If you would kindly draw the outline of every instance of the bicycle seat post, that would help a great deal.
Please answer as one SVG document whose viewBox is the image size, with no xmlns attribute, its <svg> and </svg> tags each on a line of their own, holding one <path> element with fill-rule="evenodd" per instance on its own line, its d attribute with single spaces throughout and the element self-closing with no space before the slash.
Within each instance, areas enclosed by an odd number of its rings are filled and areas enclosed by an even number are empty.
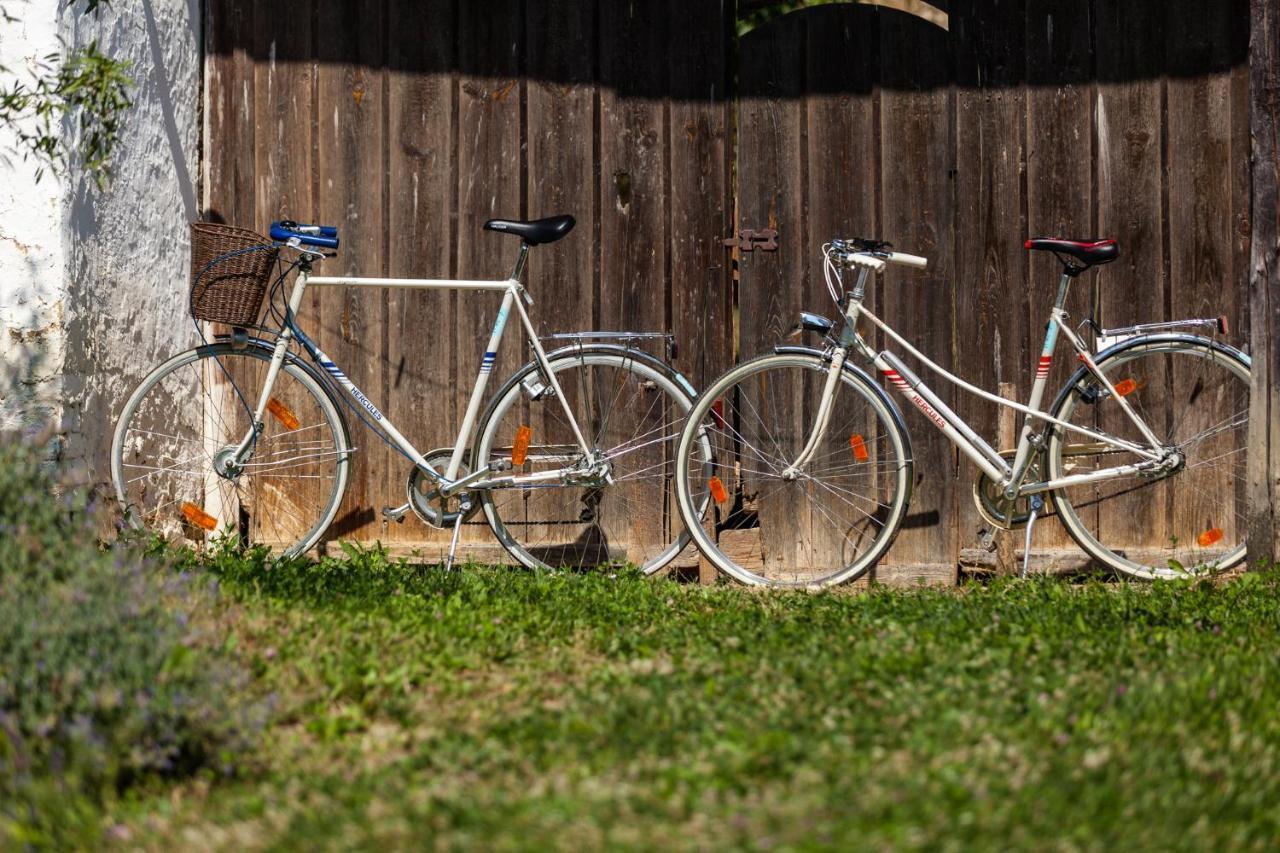
<svg viewBox="0 0 1280 853">
<path fill-rule="evenodd" d="M 519 252 L 511 277 L 513 280 L 520 281 L 524 271 L 527 259 L 529 248 L 529 244 L 522 239 Z"/>
</svg>

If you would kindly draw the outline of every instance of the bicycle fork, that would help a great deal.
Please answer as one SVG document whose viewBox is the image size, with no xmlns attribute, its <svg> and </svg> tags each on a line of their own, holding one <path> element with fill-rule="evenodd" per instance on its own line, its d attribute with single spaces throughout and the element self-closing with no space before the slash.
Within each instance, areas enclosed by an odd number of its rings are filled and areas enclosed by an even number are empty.
<svg viewBox="0 0 1280 853">
<path fill-rule="evenodd" d="M 784 469 L 780 477 L 787 481 L 793 481 L 799 477 L 802 469 L 809 462 L 828 426 L 835 396 L 835 389 L 840 377 L 847 354 L 846 349 L 840 348 L 835 351 L 828 371 L 813 429 L 804 448 L 796 459 Z"/>
</svg>

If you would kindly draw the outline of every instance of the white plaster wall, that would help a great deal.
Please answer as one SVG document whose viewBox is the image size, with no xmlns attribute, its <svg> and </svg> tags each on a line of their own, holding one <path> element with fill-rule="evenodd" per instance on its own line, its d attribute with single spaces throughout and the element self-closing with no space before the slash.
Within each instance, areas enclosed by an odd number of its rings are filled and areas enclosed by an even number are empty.
<svg viewBox="0 0 1280 853">
<path fill-rule="evenodd" d="M 23 161 L 14 130 L 0 127 L 0 267 L 0 431 L 37 431 L 62 414 L 65 329 L 64 248 L 62 238 L 62 199 L 64 182 L 49 173 L 37 184 L 34 163 Z M 19 20 L 0 25 L 0 65 L 7 69 L 6 79 L 31 80 L 40 59 L 59 49 L 57 19 L 41 4 L 5 2 L 5 9 Z M 49 450 L 56 456 L 61 446 L 56 441 Z"/>
<path fill-rule="evenodd" d="M 63 11 L 60 30 L 68 44 L 84 45 L 95 39 L 103 52 L 131 63 L 133 104 L 113 166 L 114 178 L 105 192 L 86 176 L 71 174 L 63 199 L 66 321 L 65 381 L 66 386 L 64 461 L 85 467 L 92 482 L 109 481 L 108 455 L 112 428 L 126 396 L 151 368 L 170 355 L 197 343 L 197 335 L 187 312 L 189 260 L 188 223 L 197 217 L 198 158 L 201 105 L 201 13 L 199 0 L 113 0 L 98 19 Z"/>
</svg>

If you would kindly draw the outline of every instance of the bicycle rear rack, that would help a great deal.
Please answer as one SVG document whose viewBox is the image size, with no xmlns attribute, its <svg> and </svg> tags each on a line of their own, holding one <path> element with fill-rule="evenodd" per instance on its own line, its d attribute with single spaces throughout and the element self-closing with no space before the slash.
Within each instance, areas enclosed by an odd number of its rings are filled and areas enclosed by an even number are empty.
<svg viewBox="0 0 1280 853">
<path fill-rule="evenodd" d="M 1188 319 L 1132 325 L 1132 326 L 1103 329 L 1094 326 L 1095 340 L 1095 351 L 1099 352 L 1128 338 L 1144 333 L 1190 328 L 1211 329 L 1218 334 L 1227 335 L 1229 330 L 1228 320 L 1224 314 L 1214 318 Z"/>
<path fill-rule="evenodd" d="M 664 342 L 667 361 L 677 358 L 677 347 L 674 334 L 654 331 L 646 332 L 618 331 L 584 331 L 582 332 L 558 333 L 542 336 L 545 340 L 578 342 L 595 341 L 605 341 L 635 344 L 644 341 L 660 340 Z"/>
</svg>

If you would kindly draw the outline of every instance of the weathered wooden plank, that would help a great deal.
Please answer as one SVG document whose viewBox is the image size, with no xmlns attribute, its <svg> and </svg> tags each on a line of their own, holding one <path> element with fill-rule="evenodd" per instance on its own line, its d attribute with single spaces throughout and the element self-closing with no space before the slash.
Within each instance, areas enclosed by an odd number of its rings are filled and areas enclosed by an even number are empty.
<svg viewBox="0 0 1280 853">
<path fill-rule="evenodd" d="M 1280 525 L 1277 521 L 1276 499 L 1280 477 L 1280 374 L 1276 369 L 1277 342 L 1280 338 L 1280 118 L 1280 6 L 1270 0 L 1251 0 L 1250 80 L 1251 84 L 1250 124 L 1252 139 L 1252 241 L 1249 273 L 1250 331 L 1253 359 L 1253 377 L 1249 445 L 1249 554 L 1251 562 L 1273 558 L 1280 550 Z"/>
<path fill-rule="evenodd" d="M 786 337 L 803 302 L 799 285 L 808 267 L 808 257 L 812 250 L 803 218 L 802 89 L 804 27 L 802 19 L 793 14 L 752 31 L 739 41 L 739 93 L 736 135 L 737 159 L 737 222 L 734 229 L 777 230 L 777 252 L 742 252 L 739 262 L 739 352 L 741 359 L 761 354 Z"/>
<path fill-rule="evenodd" d="M 731 3 L 670 1 L 670 75 L 671 99 L 666 144 L 670 152 L 669 201 L 670 327 L 678 346 L 674 365 L 700 390 L 733 363 L 733 300 L 730 253 L 720 240 L 732 230 L 730 150 L 726 143 L 729 115 L 727 67 Z M 673 483 L 666 494 L 672 526 L 678 525 Z M 703 560 L 703 582 L 714 579 L 714 569 Z M 692 545 L 681 558 L 698 560 Z"/>
<path fill-rule="evenodd" d="M 530 218 L 571 213 L 579 223 L 569 237 L 552 245 L 535 249 L 530 257 L 529 288 L 545 312 L 542 322 L 547 331 L 576 331 L 591 328 L 595 301 L 595 267 L 597 247 L 591 235 L 595 189 L 592 171 L 583 167 L 593 159 L 594 136 L 591 119 L 596 91 L 591 78 L 595 60 L 594 44 L 595 10 L 589 5 L 563 0 L 529 4 L 527 26 L 528 125 L 527 136 L 528 209 Z"/>
<path fill-rule="evenodd" d="M 283 218 L 306 222 L 311 220 L 314 210 L 312 195 L 312 164 L 313 66 L 311 60 L 312 5 L 309 1 L 289 4 L 263 3 L 255 7 L 253 83 L 254 97 L 249 99 L 255 130 L 255 186 L 250 198 L 255 203 L 254 229 L 264 233 L 271 221 Z"/>
<path fill-rule="evenodd" d="M 527 199 L 530 218 L 571 213 L 579 223 L 565 240 L 532 250 L 527 281 L 536 301 L 532 311 L 542 333 L 591 330 L 597 305 L 596 274 L 598 247 L 594 235 L 596 176 L 582 165 L 593 161 L 595 141 L 594 113 L 596 94 L 592 75 L 596 60 L 596 11 L 593 5 L 560 1 L 528 5 L 526 25 L 527 111 Z M 523 503 L 528 522 L 565 521 L 581 517 L 586 488 L 536 490 L 522 496 L 512 494 L 498 497 L 504 507 Z M 532 426 L 534 443 L 572 444 L 574 440 L 557 401 L 549 398 L 542 402 L 523 405 L 527 414 L 518 422 Z M 582 537 L 586 524 L 536 524 L 526 533 L 550 547 L 567 546 Z M 585 421 L 580 375 L 577 371 L 560 375 L 564 389 L 580 418 Z M 607 515 L 623 488 L 607 494 L 602 512 Z M 596 437 L 591 424 L 579 422 L 591 438 Z M 513 434 L 502 437 L 507 444 L 514 440 Z"/>
<path fill-rule="evenodd" d="M 205 24 L 209 60 L 207 66 L 208 105 L 207 128 L 216 145 L 206 146 L 204 164 L 205 176 L 201 219 L 253 228 L 254 211 L 253 198 L 255 165 L 253 107 L 254 76 L 253 43 L 253 15 L 250 5 L 230 0 L 209 4 Z M 232 428 L 247 428 L 247 424 L 238 424 L 239 409 L 228 409 L 234 403 L 233 386 L 220 371 L 207 370 L 202 380 L 217 396 L 204 404 L 211 410 L 231 410 Z M 208 489 L 205 506 L 222 522 L 239 521 L 237 507 L 224 506 L 215 489 Z M 206 411 L 206 424 L 217 423 L 211 416 L 214 411 Z M 252 377 L 237 375 L 235 382 L 251 381 Z"/>
<path fill-rule="evenodd" d="M 1028 575 L 1044 575 L 1065 576 L 1107 571 L 1105 567 L 1099 566 L 1086 554 L 1078 548 L 1065 547 L 1048 549 L 1033 549 L 1028 566 Z M 980 549 L 962 549 L 960 556 L 960 567 L 963 572 L 973 574 L 995 573 L 1000 571 L 998 554 Z M 1137 547 L 1124 549 L 1123 554 L 1134 561 L 1149 565 L 1163 565 L 1174 552 L 1156 547 Z M 1018 541 L 1013 552 L 1019 574 L 1024 555 L 1022 544 Z"/>
<path fill-rule="evenodd" d="M 810 259 L 810 274 L 798 284 L 803 308 L 835 319 L 839 310 L 832 302 L 821 272 L 820 246 L 833 237 L 873 237 L 879 234 L 876 188 L 879 180 L 876 151 L 879 129 L 876 119 L 875 70 L 878 14 L 870 8 L 852 6 L 825 6 L 806 13 L 805 86 L 807 181 L 804 189 L 808 212 L 808 240 L 805 249 Z M 877 436 L 874 416 L 848 395 L 837 398 L 837 408 L 832 417 L 832 425 L 858 424 L 856 431 L 875 446 Z M 829 548 L 838 545 L 830 525 L 814 525 L 814 532 L 827 531 Z M 863 480 L 873 491 L 885 486 L 874 473 Z M 865 305 L 876 312 L 876 287 L 870 287 Z M 816 399 L 806 401 L 807 418 L 816 416 Z M 874 569 L 858 582 L 864 584 L 876 579 Z M 875 328 L 865 322 L 863 332 L 870 335 Z M 818 345 L 816 337 L 810 336 L 804 343 Z"/>
<path fill-rule="evenodd" d="M 255 6 L 253 53 L 253 99 L 255 186 L 249 200 L 255 212 L 248 227 L 265 234 L 273 220 L 289 218 L 305 222 L 314 221 L 312 120 L 315 111 L 311 38 L 312 4 L 307 1 L 289 6 L 278 3 L 265 3 Z M 320 482 L 314 479 L 298 477 L 285 480 L 279 493 L 306 507 L 328 498 L 320 493 Z M 310 313 L 319 306 L 319 292 L 312 290 L 301 307 L 302 322 L 309 327 L 317 318 Z M 266 367 L 262 365 L 243 378 L 243 388 L 259 388 L 265 379 Z M 287 383 L 275 395 L 286 405 L 300 412 L 309 407 L 301 400 L 288 399 Z M 270 524 L 260 511 L 258 520 Z"/>
<path fill-rule="evenodd" d="M 254 227 L 254 179 L 256 159 L 253 155 L 255 127 L 254 108 L 253 5 L 242 0 L 218 0 L 209 4 L 206 19 L 206 28 L 209 57 L 208 65 L 209 113 L 206 119 L 209 137 L 215 143 L 205 146 L 206 189 L 204 203 L 204 217 L 208 220 L 249 228 Z"/>
<path fill-rule="evenodd" d="M 1175 317 L 1228 316 L 1231 330 L 1227 340 L 1235 344 L 1246 327 L 1247 271 L 1239 262 L 1236 211 L 1242 210 L 1241 175 L 1247 176 L 1247 145 L 1240 135 L 1242 107 L 1235 95 L 1237 76 L 1230 67 L 1231 58 L 1238 55 L 1247 29 L 1247 10 L 1241 2 L 1199 2 L 1187 4 L 1186 12 L 1167 22 L 1167 53 L 1189 67 L 1214 70 L 1192 76 L 1171 75 L 1167 84 L 1169 260 L 1169 301 Z M 1215 478 L 1207 476 L 1216 466 L 1197 466 L 1197 489 L 1171 487 L 1170 532 L 1187 542 L 1213 526 L 1223 530 L 1229 542 L 1239 542 L 1246 528 L 1245 483 L 1242 464 L 1236 472 L 1220 467 Z M 1232 400 L 1198 398 L 1198 406 L 1173 409 L 1182 439 L 1222 422 L 1231 414 Z M 1174 372 L 1171 399 L 1182 400 L 1194 381 L 1189 364 Z M 1244 462 L 1244 440 L 1231 449 L 1211 440 L 1215 455 L 1238 450 L 1238 456 L 1222 458 L 1221 463 Z M 1210 447 L 1196 446 L 1202 458 Z"/>
<path fill-rule="evenodd" d="M 665 278 L 667 273 L 666 220 L 665 123 L 663 99 L 653 96 L 665 88 L 667 69 L 652 59 L 664 46 L 667 18 L 664 8 L 651 4 L 608 2 L 600 7 L 600 158 L 601 322 L 604 327 L 633 330 L 656 330 L 666 328 Z"/>
<path fill-rule="evenodd" d="M 949 46 L 945 31 L 912 16 L 886 10 L 881 12 L 881 63 L 882 235 L 902 250 L 929 258 L 927 273 L 890 267 L 885 276 L 884 314 L 887 321 L 944 368 L 956 367 L 952 347 L 955 314 L 953 185 L 955 164 L 954 111 L 950 87 Z M 908 518 L 886 562 L 948 565 L 954 582 L 956 535 L 957 464 L 954 449 L 932 425 L 909 412 L 917 481 Z M 955 400 L 954 388 L 941 379 L 927 374 L 921 377 L 946 402 Z"/>
<path fill-rule="evenodd" d="M 729 234 L 732 214 L 729 151 L 726 145 L 728 104 L 726 9 L 724 3 L 670 0 L 670 114 L 666 143 L 670 151 L 669 207 L 670 213 L 669 252 L 671 304 L 671 327 L 680 349 L 674 364 L 700 389 L 730 366 L 733 357 L 732 288 L 729 253 L 720 240 Z"/>
<path fill-rule="evenodd" d="M 599 5 L 598 44 L 601 85 L 599 92 L 600 247 L 599 316 L 601 328 L 634 331 L 665 331 L 668 327 L 669 245 L 668 160 L 669 145 L 665 92 L 668 86 L 669 67 L 655 58 L 667 54 L 671 22 L 665 3 L 636 4 L 614 0 Z M 632 541 L 660 541 L 667 536 L 664 517 L 654 514 L 631 513 L 627 527 Z M 662 505 L 667 501 L 662 481 L 650 480 L 644 490 L 633 489 L 633 500 Z M 657 445 L 644 452 L 646 465 L 660 465 L 665 449 Z M 620 514 L 626 508 L 612 500 L 601 511 Z"/>
<path fill-rule="evenodd" d="M 383 16 L 385 9 L 381 0 L 364 0 L 348 4 L 322 4 L 318 17 L 317 129 L 318 213 L 322 222 L 339 225 L 342 241 L 339 257 L 325 262 L 326 272 L 352 275 L 381 275 L 385 267 L 384 178 L 385 174 L 384 97 L 385 40 Z M 318 344 L 371 400 L 387 400 L 384 365 L 385 293 L 376 289 L 326 288 L 321 293 Z M 378 511 L 402 492 L 387 475 L 390 468 L 389 451 L 369 433 L 361 433 L 347 497 L 325 539 L 376 538 L 379 534 Z"/>
<path fill-rule="evenodd" d="M 1026 0 L 1027 101 L 1027 236 L 1091 236 L 1096 227 L 1094 214 L 1093 115 L 1093 86 L 1092 23 L 1089 11 L 1078 5 L 1047 0 Z M 1033 360 L 1039 354 L 1050 309 L 1056 296 L 1061 266 L 1046 253 L 1030 253 L 1027 266 L 1030 348 L 1020 381 L 1029 382 L 1033 375 Z M 1074 317 L 1092 316 L 1095 292 L 1093 280 L 1080 280 L 1073 286 L 1066 310 Z M 1061 524 L 1047 518 L 1037 523 L 1033 548 L 1065 547 L 1073 544 Z M 1050 379 L 1051 389 L 1067 379 L 1075 366 L 1068 344 L 1060 341 Z M 1045 406 L 1053 401 L 1046 393 Z"/>
<path fill-rule="evenodd" d="M 481 228 L 489 218 L 522 218 L 527 212 L 522 196 L 522 112 L 523 82 L 520 76 L 523 28 L 522 4 L 517 0 L 482 4 L 458 3 L 457 53 L 459 66 L 458 121 L 456 241 L 457 277 L 495 280 L 509 275 L 518 249 L 517 239 Z M 456 371 L 463 378 L 456 389 L 459 411 L 463 411 L 497 313 L 497 295 L 461 293 L 457 297 Z M 497 355 L 494 373 L 502 377 L 525 361 L 521 330 L 515 326 L 515 313 Z M 492 535 L 477 525 L 465 528 L 464 539 L 485 538 Z"/>
<path fill-rule="evenodd" d="M 1166 22 L 1167 10 L 1151 3 L 1103 3 L 1094 11 L 1094 67 L 1098 79 L 1095 112 L 1098 235 L 1118 239 L 1121 249 L 1120 259 L 1080 278 L 1079 285 L 1096 287 L 1099 323 L 1108 327 L 1165 319 L 1167 282 L 1163 200 L 1162 82 L 1145 76 L 1162 62 L 1165 46 L 1158 34 Z M 1102 495 L 1123 491 L 1128 494 L 1100 502 L 1099 537 L 1111 547 L 1161 546 L 1177 533 L 1169 527 L 1169 509 L 1175 490 L 1167 482 L 1136 490 L 1117 483 L 1101 486 Z M 1161 433 L 1171 428 L 1172 414 L 1167 375 L 1148 372 L 1143 381 L 1147 383 L 1127 399 Z M 1135 430 L 1118 411 L 1110 411 L 1101 426 L 1116 435 L 1135 436 Z"/>
<path fill-rule="evenodd" d="M 805 25 L 803 14 L 794 14 L 755 29 L 739 41 L 739 98 L 736 133 L 737 165 L 737 229 L 776 229 L 778 251 L 739 252 L 739 354 L 744 360 L 766 352 L 785 339 L 804 304 L 802 285 L 814 250 L 804 217 L 806 162 L 803 90 Z M 752 541 L 765 558 L 785 565 L 810 535 L 808 515 L 800 515 L 788 489 L 765 486 L 745 464 L 741 481 L 744 496 L 762 495 L 754 504 L 761 530 Z M 768 436 L 747 429 L 746 441 L 760 447 L 769 439 L 784 448 L 803 448 L 804 390 L 794 385 L 766 387 L 762 382 L 741 400 L 723 400 L 727 421 L 739 405 L 749 415 L 768 420 Z M 726 456 L 732 449 L 717 447 L 717 455 Z"/>
<path fill-rule="evenodd" d="M 448 68 L 453 61 L 455 46 L 454 4 L 449 0 L 390 0 L 388 7 L 388 129 L 390 135 L 386 162 L 390 192 L 388 212 L 388 274 L 397 277 L 447 278 L 451 273 L 451 248 L 454 242 L 453 189 L 456 178 L 453 105 L 457 84 Z M 453 335 L 456 296 L 448 291 L 391 289 L 387 293 L 389 377 L 384 411 L 419 450 L 452 445 L 460 418 Z M 433 529 L 411 518 L 403 525 L 384 527 L 383 539 L 447 543 L 451 532 Z M 400 505 L 409 463 L 396 454 L 384 475 L 394 487 L 389 504 Z"/>
<path fill-rule="evenodd" d="M 958 374 L 977 385 L 1025 403 L 1029 396 L 1038 354 L 1029 313 L 1027 253 L 1022 246 L 1026 224 L 1026 92 L 1022 84 L 1026 74 L 1025 0 L 985 0 L 955 9 L 950 18 L 956 73 L 956 333 L 954 348 Z M 1014 447 L 1016 431 L 1007 436 L 999 429 L 1013 412 L 962 392 L 957 398 L 956 411 L 989 442 L 999 437 L 998 450 Z M 959 475 L 956 524 L 961 548 L 974 543 L 977 530 L 986 527 L 969 496 L 969 485 L 979 472 L 962 459 Z"/>
</svg>

